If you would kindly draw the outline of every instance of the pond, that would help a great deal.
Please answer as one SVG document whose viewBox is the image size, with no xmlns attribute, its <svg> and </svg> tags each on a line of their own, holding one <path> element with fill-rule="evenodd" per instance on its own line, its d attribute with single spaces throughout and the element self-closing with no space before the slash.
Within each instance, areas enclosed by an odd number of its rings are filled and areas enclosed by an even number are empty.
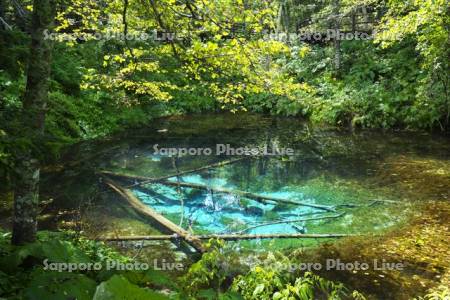
<svg viewBox="0 0 450 300">
<path fill-rule="evenodd" d="M 450 166 L 450 139 L 446 136 L 409 132 L 351 131 L 313 126 L 294 118 L 278 118 L 256 115 L 215 114 L 204 116 L 174 117 L 155 121 L 150 128 L 131 131 L 101 146 L 114 151 L 101 152 L 95 160 L 90 160 L 96 170 L 105 170 L 116 173 L 153 178 L 166 177 L 163 181 L 137 185 L 137 181 L 128 185 L 142 202 L 192 234 L 373 234 L 385 232 L 408 222 L 423 201 L 449 200 Z M 238 246 L 262 249 L 310 246 L 330 239 L 258 239 L 240 242 Z M 228 145 L 232 148 L 242 147 L 275 150 L 292 149 L 293 155 L 216 155 L 217 145 Z M 160 149 L 212 149 L 211 153 L 198 153 L 176 157 L 167 155 Z M 216 162 L 234 162 L 217 167 Z M 275 198 L 283 201 L 260 201 Z"/>
</svg>

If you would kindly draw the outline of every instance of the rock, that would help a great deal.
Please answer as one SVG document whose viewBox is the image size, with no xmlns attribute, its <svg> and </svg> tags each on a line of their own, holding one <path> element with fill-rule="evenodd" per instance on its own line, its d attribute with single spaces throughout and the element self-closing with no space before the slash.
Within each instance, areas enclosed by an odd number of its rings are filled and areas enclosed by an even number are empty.
<svg viewBox="0 0 450 300">
<path fill-rule="evenodd" d="M 306 227 L 302 225 L 303 226 L 296 225 L 294 224 L 293 226 L 298 232 L 302 234 L 306 234 L 307 232 L 307 231 Z"/>
<path fill-rule="evenodd" d="M 260 216 L 264 215 L 264 210 L 258 207 L 254 206 L 249 206 L 245 208 L 245 212 L 250 214 L 253 215 Z"/>
</svg>

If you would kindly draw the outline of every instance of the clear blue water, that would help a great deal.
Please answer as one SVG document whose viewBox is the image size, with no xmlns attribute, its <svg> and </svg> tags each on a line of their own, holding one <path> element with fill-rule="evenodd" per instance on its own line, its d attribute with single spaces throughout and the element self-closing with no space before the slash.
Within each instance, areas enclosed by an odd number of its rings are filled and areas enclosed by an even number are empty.
<svg viewBox="0 0 450 300">
<path fill-rule="evenodd" d="M 235 233 L 258 234 L 285 233 L 306 233 L 307 229 L 304 222 L 281 224 L 264 224 L 276 222 L 301 219 L 303 214 L 305 218 L 310 218 L 316 214 L 323 215 L 323 210 L 302 206 L 287 206 L 283 209 L 273 203 L 261 203 L 255 200 L 249 199 L 226 193 L 214 193 L 210 191 L 199 191 L 198 189 L 184 188 L 179 192 L 177 187 L 169 186 L 162 184 L 152 184 L 145 187 L 152 191 L 152 194 L 135 188 L 134 192 L 138 198 L 161 214 L 167 216 L 170 220 L 195 233 L 212 233 L 216 234 Z M 180 177 L 180 181 L 188 183 L 201 184 L 210 187 L 220 187 L 230 189 L 238 187 L 228 183 L 225 178 L 205 178 L 198 174 Z M 261 195 L 285 199 L 300 199 L 304 202 L 312 204 L 316 202 L 312 198 L 307 199 L 303 193 L 282 189 L 275 192 L 262 192 Z M 176 183 L 177 178 L 173 177 L 168 179 Z M 259 226 L 252 229 L 255 225 Z"/>
<path fill-rule="evenodd" d="M 135 187 L 134 192 L 143 202 L 172 221 L 195 234 L 245 233 L 250 234 L 295 233 L 373 233 L 387 230 L 408 221 L 415 212 L 414 204 L 422 201 L 450 199 L 448 186 L 450 170 L 450 141 L 447 137 L 404 132 L 392 133 L 371 131 L 352 132 L 315 128 L 294 119 L 280 119 L 251 116 L 214 115 L 200 118 L 188 117 L 161 121 L 146 131 L 137 132 L 122 141 L 116 153 L 102 163 L 102 169 L 154 178 L 176 173 L 172 158 L 154 154 L 153 145 L 158 144 L 159 148 L 206 147 L 215 149 L 216 144 L 230 144 L 236 147 L 260 147 L 271 145 L 282 148 L 293 148 L 296 154 L 292 157 L 256 157 L 206 171 L 193 173 L 179 178 L 183 182 L 250 192 L 279 198 L 331 206 L 339 206 L 337 213 L 327 212 L 304 206 L 272 204 L 262 204 L 251 199 L 243 199 L 235 195 L 181 187 L 181 193 L 176 187 L 159 184 L 145 185 L 143 189 Z M 177 169 L 184 171 L 235 158 L 231 156 L 195 156 L 187 155 L 177 159 Z M 267 223 L 334 215 L 345 212 L 340 218 L 302 222 L 263 225 Z M 375 200 L 391 200 L 373 205 L 368 205 Z M 158 133 L 155 129 L 168 129 L 163 133 Z"/>
<path fill-rule="evenodd" d="M 330 212 L 308 206 L 279 204 L 275 202 L 262 202 L 249 198 L 243 198 L 235 194 L 215 192 L 211 190 L 202 190 L 191 188 L 171 186 L 158 183 L 146 184 L 141 188 L 134 189 L 134 194 L 146 204 L 175 223 L 194 234 L 281 234 L 308 233 L 309 227 L 314 226 L 319 226 L 322 220 L 313 220 L 282 223 L 288 221 L 307 219 L 335 215 L 339 212 Z M 235 184 L 231 178 L 227 178 L 232 170 L 239 169 L 239 164 L 245 164 L 245 161 L 206 172 L 201 172 L 179 177 L 170 177 L 168 181 L 198 184 L 212 188 L 225 188 L 229 190 L 239 190 L 243 188 Z M 282 186 L 275 190 L 269 191 L 259 190 L 258 195 L 266 196 L 311 204 L 318 204 L 314 197 L 309 196 L 291 186 Z M 160 159 L 156 160 L 150 154 L 150 160 L 160 162 Z"/>
</svg>

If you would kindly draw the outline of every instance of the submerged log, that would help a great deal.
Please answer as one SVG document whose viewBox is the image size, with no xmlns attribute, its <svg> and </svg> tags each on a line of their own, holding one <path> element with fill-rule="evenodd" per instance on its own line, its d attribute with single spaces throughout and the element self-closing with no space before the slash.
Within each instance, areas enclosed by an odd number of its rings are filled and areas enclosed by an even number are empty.
<svg viewBox="0 0 450 300">
<path fill-rule="evenodd" d="M 342 207 L 352 208 L 361 207 L 371 207 L 377 204 L 382 203 L 397 204 L 402 202 L 391 200 L 376 199 L 367 204 L 361 204 L 349 203 L 339 204 L 334 206 L 335 208 Z"/>
<path fill-rule="evenodd" d="M 174 182 L 165 180 L 160 182 L 165 185 L 178 186 L 188 188 L 207 190 L 211 191 L 215 193 L 222 193 L 241 196 L 241 197 L 248 198 L 264 203 L 268 201 L 280 203 L 290 204 L 309 207 L 329 211 L 335 211 L 334 207 L 317 204 L 314 204 L 302 202 L 279 198 L 261 195 L 249 192 L 237 190 L 229 189 L 221 187 L 209 187 L 205 185 L 193 183 L 179 182 Z"/>
<path fill-rule="evenodd" d="M 214 168 L 220 167 L 240 161 L 249 157 L 241 157 L 238 158 L 220 162 L 197 168 L 184 171 L 177 172 L 177 174 L 172 174 L 154 178 L 150 177 L 142 176 L 127 174 L 113 172 L 104 170 L 97 172 L 102 175 L 112 176 L 112 177 L 134 182 L 134 184 L 126 187 L 130 187 L 138 185 L 143 184 L 162 181 L 173 177 L 182 176 L 188 174 L 202 171 Z"/>
<path fill-rule="evenodd" d="M 175 234 L 184 240 L 196 250 L 202 254 L 205 250 L 201 241 L 196 237 L 190 234 L 185 230 L 164 217 L 148 206 L 144 204 L 129 190 L 121 187 L 109 179 L 105 178 L 106 184 L 128 202 L 136 211 L 142 215 L 151 219 L 157 226 L 162 231 L 168 233 L 173 233 Z"/>
<path fill-rule="evenodd" d="M 267 201 L 304 206 L 329 211 L 335 211 L 335 207 L 308 203 L 273 197 L 260 195 L 249 192 L 237 190 L 233 190 L 219 187 L 209 187 L 205 185 L 191 183 L 167 181 L 168 178 L 184 175 L 188 173 L 196 172 L 200 170 L 224 165 L 232 163 L 242 159 L 241 157 L 240 159 L 232 160 L 199 168 L 194 170 L 184 171 L 180 172 L 179 174 L 163 176 L 164 177 L 153 178 L 135 175 L 124 174 L 107 171 L 100 171 L 99 174 L 102 175 L 110 176 L 124 180 L 135 182 L 138 181 L 137 183 L 126 187 L 133 187 L 133 186 L 146 184 L 154 182 L 159 182 L 163 184 L 179 187 L 184 187 L 197 189 L 208 190 L 218 193 L 230 194 L 252 199 L 264 203 Z"/>
<path fill-rule="evenodd" d="M 140 186 L 139 186 L 135 189 L 147 195 L 152 197 L 160 204 L 164 204 L 177 205 L 181 203 L 178 200 L 172 199 L 162 194 L 156 192 L 150 189 Z"/>
<path fill-rule="evenodd" d="M 243 230 L 239 231 L 239 233 L 241 233 L 257 228 L 267 226 L 281 224 L 285 224 L 301 222 L 314 221 L 328 219 L 333 219 L 341 217 L 346 214 L 343 212 L 337 215 L 328 216 L 324 216 L 309 218 L 299 219 L 287 220 L 283 220 L 258 224 L 247 228 Z"/>
<path fill-rule="evenodd" d="M 353 236 L 357 236 L 352 234 L 212 234 L 208 235 L 197 235 L 194 237 L 201 240 L 218 239 L 229 241 L 240 240 L 263 239 L 272 239 L 276 238 L 287 239 L 291 238 L 295 239 L 310 238 L 339 238 Z M 177 240 L 183 238 L 175 234 L 173 235 L 158 235 L 136 236 L 129 236 L 109 237 L 102 238 L 96 239 L 102 241 L 152 241 L 171 240 Z"/>
<path fill-rule="evenodd" d="M 105 171 L 98 171 L 98 174 L 116 178 L 128 181 L 136 182 L 137 181 L 148 181 L 153 180 L 157 181 L 157 178 L 152 178 L 144 176 L 135 175 L 129 174 L 119 173 L 103 170 Z"/>
</svg>

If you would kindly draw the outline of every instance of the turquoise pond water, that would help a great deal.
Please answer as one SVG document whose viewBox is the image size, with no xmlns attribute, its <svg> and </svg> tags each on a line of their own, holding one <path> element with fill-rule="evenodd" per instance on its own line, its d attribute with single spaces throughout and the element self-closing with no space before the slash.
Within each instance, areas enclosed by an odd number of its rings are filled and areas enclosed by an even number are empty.
<svg viewBox="0 0 450 300">
<path fill-rule="evenodd" d="M 178 182 L 204 186 L 206 189 L 200 189 L 156 183 L 136 187 L 133 191 L 142 202 L 170 220 L 193 234 L 284 234 L 307 233 L 354 233 L 373 232 L 391 227 L 403 221 L 409 210 L 408 202 L 388 204 L 382 202 L 372 205 L 374 200 L 389 200 L 385 194 L 350 181 L 322 176 L 310 178 L 299 185 L 298 180 L 303 177 L 298 169 L 290 176 L 285 174 L 280 177 L 279 170 L 287 164 L 276 158 L 265 160 L 265 169 L 261 170 L 261 161 L 257 159 L 245 159 L 236 163 L 178 177 L 172 177 L 167 180 L 173 183 Z M 319 205 L 333 208 L 335 212 L 307 206 L 274 202 L 261 202 L 251 198 L 242 197 L 237 193 L 229 193 L 235 191 L 248 191 L 258 195 L 308 204 Z M 160 158 L 156 160 L 150 154 L 146 159 L 157 165 L 167 165 L 171 158 Z M 227 193 L 214 191 L 226 189 Z M 399 208 L 403 213 L 398 214 Z"/>
<path fill-rule="evenodd" d="M 261 203 L 255 200 L 245 198 L 245 200 L 236 195 L 203 191 L 196 193 L 196 189 L 182 188 L 181 195 L 177 188 L 160 184 L 153 184 L 149 189 L 152 193 L 135 190 L 135 194 L 145 203 L 174 222 L 181 225 L 186 229 L 191 229 L 196 232 L 222 234 L 229 233 L 263 234 L 280 233 L 306 233 L 307 229 L 303 221 L 285 224 L 267 224 L 281 221 L 298 220 L 304 216 L 310 218 L 317 214 L 323 215 L 323 210 L 302 206 L 281 208 L 274 203 Z M 199 175 L 181 176 L 180 181 L 188 183 L 202 184 L 214 188 L 218 187 L 232 189 L 237 187 L 227 184 L 226 179 L 216 178 L 209 180 Z M 260 193 L 260 195 L 293 200 L 300 200 L 304 202 L 314 204 L 314 199 L 307 198 L 301 193 L 282 189 L 276 192 L 268 193 Z M 176 177 L 168 179 L 176 183 Z M 184 196 L 183 206 L 179 199 Z"/>
<path fill-rule="evenodd" d="M 99 168 L 119 173 L 155 178 L 200 168 L 240 157 L 227 155 L 186 155 L 176 158 L 155 154 L 154 146 L 161 148 L 215 148 L 217 144 L 229 144 L 235 147 L 253 147 L 290 148 L 296 152 L 293 156 L 251 157 L 229 164 L 170 178 L 171 185 L 156 183 L 133 186 L 133 191 L 140 200 L 173 222 L 194 234 L 293 234 L 297 233 L 320 234 L 364 234 L 381 233 L 407 223 L 416 214 L 419 203 L 449 199 L 450 165 L 450 141 L 447 137 L 413 133 L 391 133 L 371 131 L 350 132 L 312 127 L 295 119 L 278 119 L 259 116 L 246 116 L 214 115 L 209 117 L 162 120 L 146 131 L 131 133 L 125 138 L 115 142 L 115 151 L 99 163 Z M 336 211 L 328 211 L 299 205 L 279 203 L 264 204 L 232 193 L 223 193 L 212 191 L 217 188 L 229 191 L 244 191 L 259 195 L 299 202 L 334 207 Z M 184 183 L 202 185 L 203 189 L 173 186 L 177 180 Z"/>
</svg>

